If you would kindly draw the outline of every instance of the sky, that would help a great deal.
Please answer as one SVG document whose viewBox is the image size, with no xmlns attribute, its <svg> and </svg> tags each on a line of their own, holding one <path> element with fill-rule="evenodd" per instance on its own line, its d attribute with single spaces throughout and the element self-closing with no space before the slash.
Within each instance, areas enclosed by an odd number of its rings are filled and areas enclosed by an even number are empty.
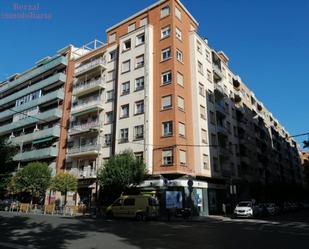
<svg viewBox="0 0 309 249">
<path fill-rule="evenodd" d="M 199 35 L 208 38 L 210 46 L 218 50 L 223 50 L 230 59 L 229 64 L 233 72 L 238 74 L 241 78 L 287 130 L 292 135 L 309 132 L 309 83 L 308 79 L 309 67 L 309 1 L 304 0 L 182 0 L 182 2 L 199 23 Z M 22 72 L 33 66 L 35 62 L 46 56 L 55 54 L 57 50 L 69 44 L 80 46 L 96 39 L 106 42 L 105 30 L 113 25 L 155 2 L 157 0 L 90 0 L 86 1 L 78 0 L 0 0 L 0 43 L 1 47 L 0 60 L 0 81 L 17 72 Z M 35 9 L 31 12 L 43 14 L 40 19 L 8 18 L 8 15 L 31 11 L 19 9 L 21 5 L 30 5 Z M 301 137 L 297 139 L 300 144 L 306 137 Z"/>
</svg>

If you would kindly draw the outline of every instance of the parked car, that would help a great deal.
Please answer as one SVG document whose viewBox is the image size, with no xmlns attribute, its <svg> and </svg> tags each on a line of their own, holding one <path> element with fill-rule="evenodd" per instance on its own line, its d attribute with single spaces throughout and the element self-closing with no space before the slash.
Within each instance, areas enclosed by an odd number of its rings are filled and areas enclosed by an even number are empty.
<svg viewBox="0 0 309 249">
<path fill-rule="evenodd" d="M 151 218 L 155 218 L 159 216 L 159 208 L 158 201 L 156 198 L 149 195 L 126 195 L 120 197 L 111 205 L 106 209 L 106 213 L 108 218 L 119 217 L 134 218 L 137 220 L 143 220 Z"/>
<path fill-rule="evenodd" d="M 235 209 L 234 211 L 234 215 L 237 217 L 256 217 L 260 215 L 261 211 L 260 212 L 261 208 L 260 207 L 251 201 L 242 201 L 237 204 Z"/>
<path fill-rule="evenodd" d="M 277 215 L 279 212 L 279 207 L 274 203 L 265 203 L 265 206 L 269 215 L 274 216 L 272 215 Z"/>
</svg>

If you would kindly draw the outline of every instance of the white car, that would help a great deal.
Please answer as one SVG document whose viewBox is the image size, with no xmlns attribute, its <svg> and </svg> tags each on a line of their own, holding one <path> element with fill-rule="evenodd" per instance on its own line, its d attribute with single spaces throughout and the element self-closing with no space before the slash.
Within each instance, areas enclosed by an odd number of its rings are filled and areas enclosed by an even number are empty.
<svg viewBox="0 0 309 249">
<path fill-rule="evenodd" d="M 259 207 L 256 205 L 251 201 L 243 201 L 238 203 L 234 211 L 234 213 L 236 216 L 237 217 L 254 217 L 258 215 L 259 215 Z"/>
</svg>

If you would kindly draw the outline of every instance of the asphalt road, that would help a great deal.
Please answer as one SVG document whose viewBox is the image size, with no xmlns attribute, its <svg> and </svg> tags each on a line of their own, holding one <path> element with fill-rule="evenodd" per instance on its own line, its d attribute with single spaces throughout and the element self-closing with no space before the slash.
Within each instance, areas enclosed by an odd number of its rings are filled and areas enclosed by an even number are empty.
<svg viewBox="0 0 309 249">
<path fill-rule="evenodd" d="M 226 249 L 230 248 L 245 249 L 264 248 L 262 249 L 308 248 L 309 242 L 309 231 L 308 212 L 294 214 L 298 219 L 293 219 L 291 214 L 286 221 L 283 217 L 266 221 L 245 219 L 211 218 L 198 221 L 166 221 L 136 222 L 132 220 L 115 220 L 111 221 L 86 217 L 74 217 L 76 218 L 37 215 L 29 215 L 4 212 L 0 212 L 0 249 L 29 249 L 46 248 L 60 249 L 64 248 L 81 249 L 119 249 L 135 248 L 152 249 L 205 249 Z M 307 218 L 303 222 L 301 217 Z"/>
</svg>

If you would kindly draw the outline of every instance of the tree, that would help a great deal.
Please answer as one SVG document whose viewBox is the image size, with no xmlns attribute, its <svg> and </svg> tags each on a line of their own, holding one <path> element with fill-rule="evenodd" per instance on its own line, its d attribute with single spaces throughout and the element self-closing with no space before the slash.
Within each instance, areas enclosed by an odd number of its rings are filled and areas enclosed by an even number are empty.
<svg viewBox="0 0 309 249">
<path fill-rule="evenodd" d="M 30 162 L 26 166 L 16 173 L 16 174 L 11 180 L 9 187 L 9 191 L 14 193 L 19 192 L 29 192 L 31 196 L 31 204 L 34 196 L 35 197 L 45 196 L 45 193 L 49 186 L 51 178 L 51 170 L 46 163 L 38 162 Z"/>
<path fill-rule="evenodd" d="M 51 189 L 57 191 L 61 192 L 65 197 L 64 205 L 66 205 L 67 199 L 67 192 L 70 191 L 76 191 L 77 189 L 77 178 L 73 175 L 69 173 L 65 172 L 61 172 L 52 178 L 51 185 Z"/>
<path fill-rule="evenodd" d="M 17 153 L 17 147 L 8 142 L 4 137 L 0 137 L 0 196 L 4 195 L 7 191 L 7 186 L 11 180 L 12 174 L 15 170 L 17 165 L 15 164 L 17 163 L 12 160 L 14 155 Z"/>
<path fill-rule="evenodd" d="M 113 156 L 108 160 L 104 163 L 103 167 L 99 170 L 98 175 L 98 181 L 104 192 L 112 198 L 118 197 L 126 188 L 136 186 L 141 183 L 144 179 L 147 173 L 145 164 L 141 160 L 137 159 L 131 151 L 124 151 L 123 153 L 117 154 Z"/>
</svg>

